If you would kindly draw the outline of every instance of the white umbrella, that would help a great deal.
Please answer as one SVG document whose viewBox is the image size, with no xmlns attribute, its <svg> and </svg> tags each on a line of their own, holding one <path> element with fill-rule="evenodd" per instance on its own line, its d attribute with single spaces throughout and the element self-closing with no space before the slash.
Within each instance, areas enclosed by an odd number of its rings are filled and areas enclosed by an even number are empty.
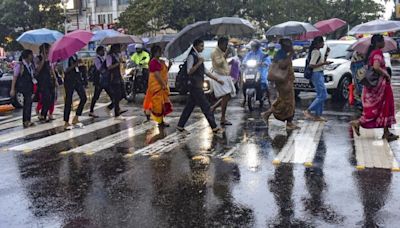
<svg viewBox="0 0 400 228">
<path fill-rule="evenodd" d="M 247 20 L 241 18 L 235 17 L 220 17 L 222 18 L 211 19 L 210 24 L 212 29 L 211 33 L 218 36 L 226 36 L 228 35 L 233 36 L 237 36 L 250 35 L 254 33 L 255 29 L 253 25 Z"/>
<path fill-rule="evenodd" d="M 387 32 L 392 32 L 400 30 L 400 21 L 384 20 L 376 20 L 355 26 L 354 28 L 349 31 L 349 35 L 362 34 L 377 34 Z"/>
<path fill-rule="evenodd" d="M 289 21 L 284 23 L 273 26 L 267 31 L 266 35 L 269 36 L 283 36 L 298 35 L 311 32 L 318 32 L 319 30 L 312 25 L 308 23 L 301 22 L 295 21 Z"/>
</svg>

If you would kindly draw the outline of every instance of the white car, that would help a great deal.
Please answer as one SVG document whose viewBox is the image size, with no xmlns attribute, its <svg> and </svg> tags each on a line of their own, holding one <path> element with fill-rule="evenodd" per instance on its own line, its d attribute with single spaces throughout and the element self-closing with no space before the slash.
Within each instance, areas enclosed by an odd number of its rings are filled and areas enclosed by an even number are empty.
<svg viewBox="0 0 400 228">
<path fill-rule="evenodd" d="M 186 93 L 186 91 L 181 92 L 182 91 L 177 91 L 175 83 L 176 83 L 176 78 L 181 66 L 185 62 L 188 55 L 192 47 L 191 47 L 181 55 L 171 60 L 173 64 L 169 71 L 168 78 L 168 83 L 171 90 L 171 91 L 176 92 Z M 204 44 L 204 49 L 202 53 L 201 54 L 204 59 L 204 64 L 205 68 L 212 72 L 212 62 L 211 57 L 212 53 L 217 46 L 217 41 L 205 41 Z M 205 77 L 205 78 L 203 86 L 205 93 L 212 93 L 212 87 L 210 81 L 211 79 L 206 76 Z"/>
<path fill-rule="evenodd" d="M 350 58 L 351 60 L 352 52 L 348 50 L 350 46 L 357 41 L 347 41 L 333 40 L 329 40 L 324 43 L 326 43 L 325 47 L 321 51 L 323 57 L 326 51 L 327 46 L 332 50 L 328 56 L 328 61 L 334 62 L 330 65 L 326 66 L 324 71 L 325 83 L 328 93 L 332 94 L 336 98 L 342 100 L 347 100 L 349 96 L 349 92 L 348 87 L 352 80 L 351 63 Z M 301 91 L 315 91 L 311 85 L 308 79 L 304 78 L 304 71 L 306 59 L 305 58 L 301 58 L 293 61 L 293 65 L 295 74 L 295 81 L 294 85 L 297 96 Z M 386 65 L 390 74 L 392 68 L 389 53 L 384 53 L 385 57 Z"/>
</svg>

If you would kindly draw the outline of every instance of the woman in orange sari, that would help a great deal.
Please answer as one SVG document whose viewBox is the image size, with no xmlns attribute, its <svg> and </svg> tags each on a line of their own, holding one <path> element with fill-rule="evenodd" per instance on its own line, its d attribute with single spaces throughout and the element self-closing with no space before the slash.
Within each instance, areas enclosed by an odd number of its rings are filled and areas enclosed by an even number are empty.
<svg viewBox="0 0 400 228">
<path fill-rule="evenodd" d="M 157 122 L 159 126 L 168 127 L 170 125 L 163 120 L 165 116 L 172 112 L 172 105 L 169 99 L 170 92 L 167 84 L 168 80 L 168 68 L 163 60 L 159 60 L 162 54 L 162 48 L 156 45 L 151 48 L 152 59 L 149 64 L 149 75 L 148 86 L 143 106 L 146 114 L 150 114 L 152 119 Z"/>
</svg>

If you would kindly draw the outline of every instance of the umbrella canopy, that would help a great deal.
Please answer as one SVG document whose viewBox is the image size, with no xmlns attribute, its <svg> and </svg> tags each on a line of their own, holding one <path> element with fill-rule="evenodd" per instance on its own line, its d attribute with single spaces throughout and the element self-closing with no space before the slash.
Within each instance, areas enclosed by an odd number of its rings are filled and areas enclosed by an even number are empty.
<svg viewBox="0 0 400 228">
<path fill-rule="evenodd" d="M 101 30 L 93 32 L 94 36 L 93 36 L 91 41 L 100 41 L 107 37 L 110 37 L 117 36 L 121 35 L 121 33 L 115 30 L 111 29 L 107 29 L 105 30 Z"/>
<path fill-rule="evenodd" d="M 174 34 L 170 34 L 166 35 L 157 36 L 150 38 L 148 42 L 147 41 L 147 45 L 151 46 L 156 45 L 158 45 L 164 48 L 165 48 L 166 45 L 173 40 L 176 35 Z"/>
<path fill-rule="evenodd" d="M 63 37 L 63 34 L 55 30 L 50 30 L 45 28 L 41 28 L 43 29 L 32 30 L 25 32 L 17 38 L 17 42 L 19 42 L 23 47 L 27 49 L 31 49 L 32 51 L 37 52 L 40 45 L 44 43 L 48 43 L 51 44 L 55 42 L 62 37 Z"/>
<path fill-rule="evenodd" d="M 308 23 L 293 21 L 289 21 L 284 23 L 273 26 L 267 31 L 266 35 L 269 36 L 284 36 L 297 35 L 306 33 L 311 32 L 318 32 L 319 30 L 317 29 L 312 25 Z"/>
<path fill-rule="evenodd" d="M 190 24 L 180 31 L 172 41 L 167 44 L 165 51 L 165 56 L 168 58 L 174 58 L 180 55 L 186 51 L 191 45 L 193 41 L 204 36 L 208 34 L 211 28 L 210 23 L 211 22 L 205 21 L 200 21 L 202 22 L 197 22 L 193 24 Z"/>
<path fill-rule="evenodd" d="M 350 49 L 358 52 L 364 54 L 366 54 L 371 44 L 371 37 L 367 37 L 369 38 L 363 38 L 359 40 L 350 47 Z M 397 48 L 397 42 L 391 38 L 389 37 L 384 37 L 385 42 L 385 46 L 382 50 L 383 52 L 387 52 L 398 49 Z"/>
<path fill-rule="evenodd" d="M 218 36 L 224 36 L 228 35 L 233 36 L 237 36 L 250 35 L 254 33 L 255 29 L 253 25 L 247 20 L 241 18 L 235 17 L 223 17 L 219 18 L 213 19 L 210 21 L 211 29 L 212 29 L 211 33 Z"/>
<path fill-rule="evenodd" d="M 376 20 L 361 24 L 356 26 L 352 29 L 349 32 L 350 35 L 359 34 L 376 34 L 380 33 L 396 31 L 400 30 L 400 21 L 382 20 Z"/>
<path fill-rule="evenodd" d="M 139 38 L 135 36 L 129 35 L 119 34 L 121 35 L 106 37 L 99 43 L 102 45 L 120 44 L 126 44 L 139 43 L 143 43 L 143 41 Z"/>
<path fill-rule="evenodd" d="M 82 30 L 77 30 L 67 34 L 53 44 L 50 50 L 49 54 L 49 58 L 50 62 L 55 62 L 67 59 L 72 56 L 77 52 L 87 45 L 89 43 L 93 36 L 94 35 L 90 32 Z"/>
<path fill-rule="evenodd" d="M 322 36 L 327 34 L 332 33 L 341 28 L 347 24 L 347 22 L 337 18 L 333 18 L 331 19 L 325 20 L 317 22 L 314 26 L 314 27 L 319 30 L 316 32 L 309 32 L 301 36 L 300 37 L 301 40 L 307 40 L 312 39 L 318 36 Z"/>
</svg>

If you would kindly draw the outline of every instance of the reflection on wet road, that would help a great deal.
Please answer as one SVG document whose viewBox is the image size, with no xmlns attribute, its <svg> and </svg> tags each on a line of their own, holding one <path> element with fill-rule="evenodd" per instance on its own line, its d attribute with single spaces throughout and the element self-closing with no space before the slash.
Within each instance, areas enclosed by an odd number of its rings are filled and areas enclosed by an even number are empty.
<svg viewBox="0 0 400 228">
<path fill-rule="evenodd" d="M 167 119 L 172 128 L 159 128 L 153 123 L 146 122 L 139 105 L 123 105 L 128 111 L 125 121 L 115 121 L 107 116 L 102 103 L 97 110 L 102 117 L 98 119 L 84 119 L 85 128 L 64 132 L 58 122 L 40 125 L 30 129 L 22 129 L 16 117 L 4 117 L 0 119 L 0 164 L 0 227 L 378 227 L 398 227 L 400 216 L 400 177 L 390 167 L 357 169 L 360 159 L 360 149 L 372 141 L 357 142 L 348 124 L 355 112 L 345 105 L 333 103 L 328 104 L 328 122 L 324 124 L 299 121 L 302 127 L 299 131 L 286 132 L 284 124 L 272 119 L 269 130 L 260 117 L 260 111 L 250 113 L 240 107 L 237 99 L 228 110 L 229 120 L 235 124 L 227 127 L 222 135 L 213 135 L 202 115 L 195 112 L 187 125 L 190 134 L 176 132 L 175 127 L 182 109 L 182 104 L 176 103 L 174 113 Z M 400 159 L 400 150 L 398 142 L 387 144 L 395 161 Z M 308 99 L 299 100 L 296 119 L 301 120 L 300 110 L 309 103 Z M 380 159 L 386 154 L 375 153 L 373 157 Z"/>
</svg>

